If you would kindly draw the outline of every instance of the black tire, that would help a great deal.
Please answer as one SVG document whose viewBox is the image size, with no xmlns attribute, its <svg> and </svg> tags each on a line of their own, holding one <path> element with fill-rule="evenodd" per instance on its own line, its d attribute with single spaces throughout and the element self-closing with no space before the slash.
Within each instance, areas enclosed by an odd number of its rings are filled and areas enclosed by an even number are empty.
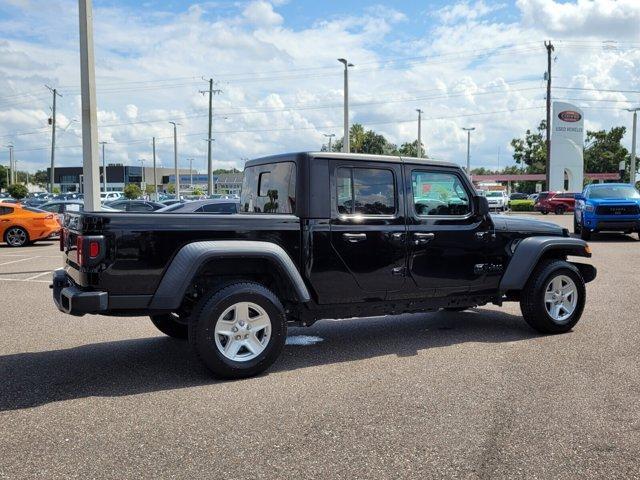
<svg viewBox="0 0 640 480">
<path fill-rule="evenodd" d="M 557 215 L 564 215 L 567 209 L 566 207 L 562 205 L 557 205 L 554 211 L 554 213 Z"/>
<path fill-rule="evenodd" d="M 204 297 L 193 312 L 189 324 L 188 336 L 190 344 L 196 356 L 216 377 L 230 379 L 237 379 L 255 376 L 270 367 L 278 358 L 285 344 L 287 331 L 286 318 L 283 306 L 275 294 L 260 284 L 251 282 L 240 282 L 229 285 Z M 270 337 L 263 351 L 254 358 L 246 361 L 235 361 L 225 357 L 216 345 L 215 326 L 226 309 L 239 302 L 251 302 L 264 309 L 271 323 Z"/>
<path fill-rule="evenodd" d="M 579 234 L 581 233 L 581 229 L 580 225 L 577 220 L 576 216 L 574 214 L 573 221 L 573 229 L 575 234 Z"/>
<path fill-rule="evenodd" d="M 569 332 L 580 319 L 584 308 L 586 296 L 585 283 L 578 269 L 570 263 L 563 260 L 551 259 L 540 262 L 534 270 L 521 294 L 520 306 L 524 320 L 536 331 L 546 334 L 555 334 Z M 561 322 L 556 321 L 547 311 L 545 304 L 545 288 L 553 278 L 562 275 L 570 278 L 575 283 L 577 298 L 575 308 L 573 312 L 568 318 Z"/>
<path fill-rule="evenodd" d="M 547 215 L 549 212 L 546 210 L 541 210 L 541 214 L 543 215 Z"/>
<path fill-rule="evenodd" d="M 590 240 L 591 238 L 591 234 L 592 232 L 587 228 L 582 227 L 580 233 L 580 238 L 584 240 Z"/>
<path fill-rule="evenodd" d="M 168 313 L 149 316 L 152 322 L 158 330 L 170 337 L 185 340 L 188 338 L 188 323 L 180 318 L 179 316 L 173 313 Z"/>
<path fill-rule="evenodd" d="M 27 246 L 31 243 L 30 241 L 28 232 L 22 227 L 13 226 L 8 228 L 5 232 L 4 237 L 4 241 L 8 246 L 13 247 L 23 247 Z M 18 234 L 24 239 L 18 243 L 14 241 L 10 241 L 9 236 L 14 231 Z"/>
</svg>

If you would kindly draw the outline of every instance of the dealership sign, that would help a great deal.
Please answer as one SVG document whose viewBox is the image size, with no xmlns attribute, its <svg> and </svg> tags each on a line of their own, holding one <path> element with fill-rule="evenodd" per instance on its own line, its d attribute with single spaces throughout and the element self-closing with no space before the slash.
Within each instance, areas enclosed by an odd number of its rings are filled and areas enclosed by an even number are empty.
<svg viewBox="0 0 640 480">
<path fill-rule="evenodd" d="M 565 122 L 577 122 L 581 120 L 582 119 L 582 115 L 578 112 L 570 110 L 566 110 L 559 113 L 558 116 L 559 119 Z"/>
</svg>

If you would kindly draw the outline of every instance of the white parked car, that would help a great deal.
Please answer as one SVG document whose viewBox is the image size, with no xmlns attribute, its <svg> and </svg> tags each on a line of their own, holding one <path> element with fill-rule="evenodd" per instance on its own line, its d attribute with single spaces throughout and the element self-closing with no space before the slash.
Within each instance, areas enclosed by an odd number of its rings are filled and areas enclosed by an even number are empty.
<svg viewBox="0 0 640 480">
<path fill-rule="evenodd" d="M 123 197 L 124 196 L 123 192 L 116 191 L 113 191 L 109 192 L 102 192 L 100 195 L 100 199 L 102 203 L 110 201 L 114 201 L 119 199 Z"/>
<path fill-rule="evenodd" d="M 505 211 L 507 209 L 508 203 L 509 198 L 506 191 L 486 191 L 485 195 L 489 204 L 489 208 L 501 211 Z"/>
</svg>

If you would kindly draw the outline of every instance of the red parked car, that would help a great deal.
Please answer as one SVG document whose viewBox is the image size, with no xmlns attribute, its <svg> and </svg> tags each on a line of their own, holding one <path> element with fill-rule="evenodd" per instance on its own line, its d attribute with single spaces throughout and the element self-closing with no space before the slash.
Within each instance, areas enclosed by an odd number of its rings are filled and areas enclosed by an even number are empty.
<svg viewBox="0 0 640 480">
<path fill-rule="evenodd" d="M 553 212 L 558 215 L 562 215 L 566 212 L 573 212 L 575 205 L 575 198 L 578 193 L 562 192 L 541 192 L 533 208 L 545 215 L 551 212 Z"/>
</svg>

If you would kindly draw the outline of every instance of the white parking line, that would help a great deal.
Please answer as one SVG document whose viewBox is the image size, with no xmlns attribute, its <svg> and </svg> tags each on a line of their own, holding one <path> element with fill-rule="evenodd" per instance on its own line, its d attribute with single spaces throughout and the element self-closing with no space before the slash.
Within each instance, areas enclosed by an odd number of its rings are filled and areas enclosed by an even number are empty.
<svg viewBox="0 0 640 480">
<path fill-rule="evenodd" d="M 33 280 L 39 277 L 52 273 L 52 271 L 45 271 L 36 275 L 29 277 L 23 280 L 28 281 Z"/>
<path fill-rule="evenodd" d="M 26 261 L 36 259 L 39 257 L 35 256 L 33 257 L 32 257 L 21 259 L 0 263 L 0 266 Z"/>
<path fill-rule="evenodd" d="M 24 279 L 4 278 L 0 278 L 0 281 L 12 281 L 21 282 L 40 283 L 51 283 L 51 281 L 49 280 L 34 280 Z"/>
</svg>

